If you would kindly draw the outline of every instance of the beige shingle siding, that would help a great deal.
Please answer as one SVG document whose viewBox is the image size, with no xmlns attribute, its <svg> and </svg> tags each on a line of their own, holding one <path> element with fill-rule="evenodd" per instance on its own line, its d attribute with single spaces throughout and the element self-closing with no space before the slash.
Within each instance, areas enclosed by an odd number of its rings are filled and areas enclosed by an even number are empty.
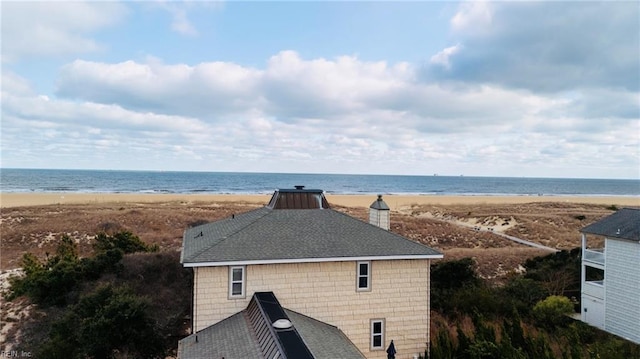
<svg viewBox="0 0 640 359">
<path fill-rule="evenodd" d="M 385 346 L 393 339 L 402 357 L 411 357 L 415 353 L 422 353 L 429 338 L 429 260 L 394 260 L 390 261 L 371 261 L 371 291 L 363 292 L 356 291 L 356 262 L 293 263 L 287 264 L 247 265 L 246 270 L 246 298 L 228 300 L 228 267 L 205 267 L 195 268 L 194 299 L 194 330 L 201 330 L 246 308 L 253 293 L 261 291 L 273 291 L 282 306 L 338 327 L 368 358 L 387 358 L 384 351 L 370 352 L 369 347 L 369 320 L 373 318 L 386 318 Z"/>
<path fill-rule="evenodd" d="M 606 265 L 605 276 L 605 329 L 611 332 L 640 344 L 640 243 L 624 240 L 606 239 L 605 261 Z"/>
</svg>

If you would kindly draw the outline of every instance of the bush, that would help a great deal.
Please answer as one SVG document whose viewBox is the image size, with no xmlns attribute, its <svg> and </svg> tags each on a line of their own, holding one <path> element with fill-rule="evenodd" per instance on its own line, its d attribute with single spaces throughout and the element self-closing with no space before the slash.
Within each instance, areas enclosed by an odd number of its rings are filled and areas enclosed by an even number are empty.
<svg viewBox="0 0 640 359">
<path fill-rule="evenodd" d="M 431 267 L 431 303 L 433 308 L 439 310 L 444 313 L 448 312 L 450 314 L 456 310 L 461 310 L 464 312 L 471 312 L 474 308 L 468 308 L 468 303 L 474 303 L 473 294 L 476 288 L 481 282 L 477 276 L 473 266 L 474 264 L 472 258 L 464 258 L 460 260 L 440 262 Z"/>
<path fill-rule="evenodd" d="M 121 232 L 110 236 L 103 233 L 97 236 L 95 246 L 98 253 L 95 257 L 79 259 L 75 242 L 66 235 L 62 236 L 54 255 L 42 261 L 30 253 L 24 254 L 22 260 L 25 275 L 21 277 L 14 277 L 10 279 L 10 289 L 8 297 L 11 300 L 22 295 L 26 295 L 37 304 L 61 306 L 75 301 L 79 285 L 85 281 L 98 279 L 104 272 L 117 272 L 124 253 L 157 251 L 157 247 L 147 245 L 136 236 L 128 232 Z"/>
<path fill-rule="evenodd" d="M 431 272 L 431 279 L 432 287 L 443 289 L 454 289 L 476 285 L 480 283 L 480 281 L 473 267 L 475 262 L 470 258 L 465 258 L 458 260 L 440 262 L 433 266 Z"/>
<path fill-rule="evenodd" d="M 562 296 L 550 296 L 534 305 L 533 312 L 534 318 L 538 323 L 540 325 L 544 327 L 551 328 L 558 326 L 566 322 L 566 315 L 567 315 L 573 312 L 573 304 L 569 298 Z"/>
<path fill-rule="evenodd" d="M 44 344 L 38 356 L 41 357 L 112 358 L 115 353 L 125 353 L 128 357 L 145 358 L 158 358 L 163 357 L 163 351 L 162 338 L 158 333 L 150 316 L 148 303 L 125 288 L 115 288 L 111 286 L 106 286 L 98 289 L 92 294 L 82 297 L 78 303 L 60 320 L 53 325 L 49 340 Z"/>
<path fill-rule="evenodd" d="M 155 252 L 159 249 L 156 245 L 150 246 L 146 244 L 133 234 L 127 231 L 124 231 L 113 234 L 115 235 L 108 235 L 105 233 L 99 233 L 96 237 L 96 242 L 94 245 L 94 249 L 98 252 L 104 252 L 115 249 L 121 250 L 125 254 L 140 252 Z"/>
<path fill-rule="evenodd" d="M 31 298 L 34 302 L 45 305 L 63 305 L 66 301 L 67 297 L 73 294 L 74 289 L 81 278 L 81 271 L 75 243 L 68 236 L 63 235 L 54 255 L 43 262 L 34 255 L 30 253 L 24 253 L 21 263 L 26 275 L 19 277 L 10 278 L 10 292 L 8 298 L 10 300 L 22 295 L 26 295 Z"/>
<path fill-rule="evenodd" d="M 531 279 L 518 276 L 513 278 L 508 282 L 505 285 L 501 290 L 503 297 L 511 299 L 518 312 L 527 316 L 531 313 L 531 308 L 539 301 L 543 300 L 547 295 L 546 290 L 537 282 Z"/>
</svg>

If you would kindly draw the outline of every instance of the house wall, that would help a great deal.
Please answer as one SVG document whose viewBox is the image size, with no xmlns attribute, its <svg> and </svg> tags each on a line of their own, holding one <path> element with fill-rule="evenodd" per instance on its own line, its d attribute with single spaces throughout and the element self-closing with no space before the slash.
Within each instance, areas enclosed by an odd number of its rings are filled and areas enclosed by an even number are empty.
<svg viewBox="0 0 640 359">
<path fill-rule="evenodd" d="M 633 241 L 606 239 L 605 264 L 605 330 L 640 344 L 640 243 Z"/>
<path fill-rule="evenodd" d="M 425 260 L 371 261 L 371 290 L 366 292 L 356 291 L 356 262 L 336 262 L 254 265 L 246 267 L 246 297 L 242 299 L 228 299 L 228 267 L 206 267 L 194 268 L 194 330 L 199 331 L 245 308 L 254 292 L 273 291 L 283 307 L 287 308 L 336 326 L 342 330 L 367 358 L 386 358 L 386 348 L 392 339 L 398 352 L 396 359 L 412 358 L 415 353 L 423 353 L 429 340 L 429 316 L 430 260 Z M 385 318 L 385 350 L 370 351 L 370 319 Z"/>
</svg>

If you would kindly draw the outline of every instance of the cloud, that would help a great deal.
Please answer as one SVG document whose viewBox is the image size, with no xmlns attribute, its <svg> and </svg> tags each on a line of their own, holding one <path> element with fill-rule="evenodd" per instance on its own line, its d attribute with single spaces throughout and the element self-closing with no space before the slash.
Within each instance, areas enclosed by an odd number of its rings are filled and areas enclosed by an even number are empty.
<svg viewBox="0 0 640 359">
<path fill-rule="evenodd" d="M 451 66 L 450 57 L 458 53 L 461 49 L 461 45 L 458 44 L 444 49 L 431 57 L 430 63 L 443 66 L 446 70 L 450 70 Z"/>
<path fill-rule="evenodd" d="M 31 83 L 26 79 L 10 71 L 3 69 L 2 74 L 2 79 L 1 83 L 2 87 L 2 91 L 8 94 L 25 95 L 35 95 L 35 91 L 33 91 Z"/>
<path fill-rule="evenodd" d="M 197 11 L 203 8 L 208 9 L 218 9 L 223 7 L 223 1 L 166 1 L 162 0 L 151 3 L 151 6 L 161 9 L 170 14 L 171 18 L 171 29 L 174 31 L 183 35 L 192 36 L 198 35 L 198 31 L 196 27 L 189 18 L 189 13 L 192 12 Z"/>
<path fill-rule="evenodd" d="M 527 91 L 488 85 L 479 85 L 423 83 L 417 80 L 419 70 L 405 63 L 392 64 L 361 61 L 356 57 L 344 56 L 333 59 L 303 59 L 294 51 L 284 51 L 271 57 L 263 70 L 225 62 L 202 63 L 192 66 L 181 64 L 167 65 L 155 60 L 144 64 L 132 61 L 110 64 L 77 60 L 63 67 L 57 82 L 57 96 L 94 103 L 117 104 L 129 110 L 198 118 L 211 123 L 258 116 L 262 125 L 269 121 L 291 124 L 320 124 L 325 128 L 337 131 L 349 120 L 349 133 L 360 136 L 371 128 L 386 128 L 391 123 L 399 124 L 423 133 L 468 133 L 479 129 L 513 131 L 519 127 L 536 131 L 535 123 L 562 118 L 581 118 L 573 126 L 592 127 L 591 118 L 617 118 L 633 120 L 638 111 L 637 94 L 610 90 L 578 90 L 558 96 L 548 96 Z"/>
<path fill-rule="evenodd" d="M 460 4 L 458 12 L 453 17 L 450 22 L 452 27 L 456 31 L 473 32 L 477 34 L 490 27 L 493 19 L 493 10 L 487 1 L 468 1 Z"/>
<path fill-rule="evenodd" d="M 541 92 L 559 92 L 580 88 L 614 88 L 637 92 L 640 87 L 640 64 L 637 60 L 640 52 L 640 7 L 634 2 L 464 2 L 451 20 L 452 40 L 462 45 L 462 49 L 445 57 L 447 66 L 443 66 L 437 61 L 426 68 L 425 75 L 427 81 L 459 81 L 492 84 Z M 445 49 L 434 57 L 441 58 L 447 54 Z"/>
<path fill-rule="evenodd" d="M 117 103 L 124 107 L 135 110 L 156 111 L 171 114 L 183 114 L 191 116 L 205 116 L 214 117 L 249 107 L 251 101 L 255 100 L 255 83 L 259 74 L 256 70 L 242 67 L 232 63 L 215 62 L 199 64 L 195 66 L 181 65 L 165 65 L 156 60 L 145 64 L 130 61 L 114 64 L 77 60 L 62 67 L 57 83 L 57 94 L 61 96 L 101 103 Z"/>
<path fill-rule="evenodd" d="M 2 61 L 9 63 L 15 62 L 24 58 L 44 56 L 56 56 L 104 50 L 105 45 L 96 41 L 88 36 L 101 29 L 115 24 L 128 14 L 128 10 L 126 6 L 120 3 L 108 2 L 65 2 L 53 1 L 25 2 L 9 1 L 2 4 L 1 20 L 2 42 Z"/>
<path fill-rule="evenodd" d="M 304 60 L 294 51 L 284 51 L 271 57 L 264 69 L 250 68 L 227 62 L 202 63 L 192 66 L 182 64 L 166 65 L 158 61 L 139 63 L 132 61 L 115 64 L 100 63 L 77 60 L 63 67 L 57 82 L 57 95 L 78 100 L 107 104 L 116 103 L 127 109 L 197 117 L 209 122 L 219 122 L 253 113 L 264 114 L 278 122 L 291 124 L 308 123 L 321 123 L 325 128 L 342 127 L 345 121 L 350 121 L 353 132 L 367 131 L 372 125 L 382 129 L 392 122 L 401 123 L 424 132 L 452 133 L 467 132 L 472 128 L 508 128 L 514 126 L 516 119 L 534 115 L 541 111 L 550 111 L 558 106 L 558 101 L 526 93 L 487 86 L 471 86 L 445 87 L 435 84 L 426 84 L 416 81 L 416 69 L 405 63 L 367 62 L 351 56 L 344 56 L 333 59 L 320 59 Z"/>
<path fill-rule="evenodd" d="M 9 73 L 3 73 L 14 85 L 2 89 L 2 151 L 4 159 L 23 158 L 35 167 L 53 152 L 61 162 L 76 168 L 72 154 L 95 153 L 97 163 L 119 157 L 118 168 L 170 168 L 179 170 L 269 171 L 426 174 L 431 173 L 539 176 L 543 168 L 558 176 L 596 176 L 588 165 L 594 161 L 609 169 L 601 176 L 634 177 L 633 164 L 637 163 L 640 120 L 632 115 L 638 96 L 623 90 L 576 90 L 559 94 L 539 93 L 492 84 L 453 82 L 420 82 L 420 69 L 403 62 L 365 61 L 355 56 L 305 59 L 293 51 L 283 51 L 267 59 L 263 68 L 246 67 L 232 62 L 207 62 L 196 64 L 165 64 L 159 59 L 113 63 L 76 60 L 62 67 L 58 76 L 56 97 L 40 97 L 25 81 Z M 86 167 L 114 168 L 115 164 L 105 162 L 102 167 L 87 161 Z"/>
<path fill-rule="evenodd" d="M 82 127 L 96 128 L 144 129 L 144 131 L 187 132 L 203 130 L 203 125 L 199 120 L 183 116 L 173 116 L 160 113 L 144 112 L 139 112 L 127 110 L 116 104 L 107 105 L 93 102 L 76 102 L 50 98 L 46 96 L 18 96 L 8 93 L 3 90 L 1 102 L 3 114 L 7 116 L 25 121 L 33 121 L 41 125 L 49 123 L 52 128 L 61 126 L 74 125 Z"/>
</svg>

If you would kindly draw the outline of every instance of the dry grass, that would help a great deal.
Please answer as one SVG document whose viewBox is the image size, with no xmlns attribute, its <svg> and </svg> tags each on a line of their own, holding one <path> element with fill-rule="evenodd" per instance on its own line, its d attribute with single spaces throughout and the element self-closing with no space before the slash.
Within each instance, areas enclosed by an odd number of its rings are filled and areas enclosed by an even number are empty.
<svg viewBox="0 0 640 359">
<path fill-rule="evenodd" d="M 126 230 L 132 232 L 147 243 L 156 244 L 163 250 L 175 251 L 180 250 L 183 232 L 187 227 L 220 219 L 256 208 L 254 204 L 238 203 L 221 205 L 214 203 L 194 203 L 169 202 L 165 203 L 88 204 L 39 206 L 7 208 L 1 211 L 0 232 L 2 236 L 0 269 L 17 268 L 23 252 L 31 252 L 42 257 L 55 250 L 57 240 L 65 233 L 76 241 L 81 255 L 85 256 L 92 252 L 91 243 L 96 233 Z"/>
<path fill-rule="evenodd" d="M 414 205 L 392 212 L 391 230 L 411 239 L 438 249 L 445 253 L 445 259 L 475 258 L 481 275 L 486 278 L 495 277 L 516 269 L 527 258 L 548 253 L 512 242 L 489 231 L 477 231 L 472 228 L 476 223 L 510 235 L 560 249 L 569 249 L 579 246 L 579 229 L 613 212 L 602 205 L 558 202 L 539 203 L 500 205 L 490 204 L 435 206 Z M 127 230 L 137 235 L 145 242 L 159 245 L 163 251 L 180 251 L 184 229 L 192 225 L 213 221 L 253 209 L 260 206 L 252 203 L 203 203 L 166 202 L 158 203 L 78 204 L 7 208 L 2 210 L 0 222 L 0 232 L 2 236 L 1 269 L 17 268 L 22 254 L 28 251 L 44 257 L 47 252 L 52 253 L 61 234 L 67 234 L 78 242 L 81 255 L 88 255 L 91 251 L 91 242 L 95 233 Z M 369 217 L 367 208 L 334 206 L 335 209 L 366 221 Z"/>
<path fill-rule="evenodd" d="M 181 247 L 183 231 L 188 227 L 228 217 L 262 206 L 252 203 L 203 203 L 165 202 L 159 203 L 75 204 L 4 208 L 0 216 L 0 270 L 19 268 L 22 254 L 30 252 L 42 257 L 53 252 L 62 234 L 67 234 L 77 242 L 81 256 L 88 256 L 92 251 L 91 242 L 96 233 L 128 230 L 150 244 L 157 244 L 165 254 L 171 254 L 167 267 L 154 273 L 142 273 L 143 264 L 159 265 L 154 255 L 134 255 L 124 261 L 129 273 L 137 273 L 138 277 L 127 279 L 135 284 L 136 280 L 163 283 L 176 279 L 170 277 L 171 273 L 181 273 L 177 254 Z M 499 280 L 519 268 L 525 260 L 549 252 L 517 244 L 489 231 L 477 231 L 472 227 L 479 226 L 559 249 L 567 249 L 580 246 L 579 229 L 613 212 L 602 205 L 550 202 L 506 205 L 491 204 L 436 206 L 413 205 L 392 212 L 391 230 L 415 241 L 429 245 L 443 252 L 446 260 L 470 257 L 475 259 L 478 273 L 484 278 Z M 18 327 L 10 320 L 20 320 L 21 325 L 38 324 L 38 312 L 27 311 L 26 303 L 12 303 L 11 307 L 2 306 L 3 338 L 17 343 Z M 367 208 L 333 206 L 338 210 L 365 221 L 369 220 Z M 177 295 L 184 299 L 190 297 L 165 291 L 169 289 L 151 285 L 151 290 L 167 300 Z M 177 313 L 162 313 L 169 320 L 182 320 Z M 15 313 L 31 312 L 31 319 L 26 321 Z M 433 316 L 435 329 L 447 322 L 436 320 L 437 316 Z M 179 292 L 190 291 L 188 281 L 180 280 L 186 284 Z M 185 318 L 184 330 L 188 324 Z"/>
</svg>

